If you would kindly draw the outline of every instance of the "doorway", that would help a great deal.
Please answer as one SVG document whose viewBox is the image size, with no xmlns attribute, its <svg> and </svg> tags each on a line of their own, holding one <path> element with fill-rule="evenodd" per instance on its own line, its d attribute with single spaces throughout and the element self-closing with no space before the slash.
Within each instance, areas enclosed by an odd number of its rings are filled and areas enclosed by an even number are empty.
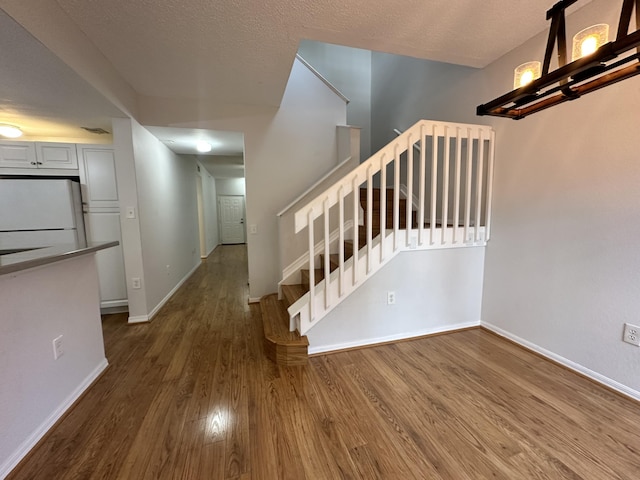
<svg viewBox="0 0 640 480">
<path fill-rule="evenodd" d="M 245 214 L 244 196 L 219 196 L 219 211 L 221 238 L 221 244 L 240 244 L 245 243 L 246 235 L 244 218 Z"/>
</svg>

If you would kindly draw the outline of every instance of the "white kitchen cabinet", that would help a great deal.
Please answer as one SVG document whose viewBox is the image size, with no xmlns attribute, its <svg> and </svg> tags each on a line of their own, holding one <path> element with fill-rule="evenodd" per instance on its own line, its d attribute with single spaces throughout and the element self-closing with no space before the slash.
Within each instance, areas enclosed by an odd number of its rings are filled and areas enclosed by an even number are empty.
<svg viewBox="0 0 640 480">
<path fill-rule="evenodd" d="M 116 178 L 115 159 L 113 148 L 110 146 L 96 145 L 77 145 L 78 155 L 81 158 L 79 172 L 82 186 L 83 201 L 87 209 L 100 209 L 119 210 L 119 202 Z"/>
<path fill-rule="evenodd" d="M 34 142 L 14 142 L 4 141 L 0 143 L 0 167 L 13 168 L 37 168 L 36 151 Z"/>
<path fill-rule="evenodd" d="M 94 242 L 113 241 L 118 241 L 121 245 L 96 252 L 96 258 L 100 287 L 101 308 L 121 307 L 127 305 L 127 293 L 121 235 L 120 216 L 119 212 L 86 212 L 85 217 L 85 225 L 89 239 Z"/>
<path fill-rule="evenodd" d="M 90 145 L 78 144 L 77 149 L 80 181 L 82 190 L 83 206 L 88 241 L 109 241 L 116 240 L 120 242 L 120 246 L 98 252 L 96 258 L 100 283 L 101 309 L 127 306 L 128 302 L 127 290 L 121 234 L 119 198 L 116 177 L 116 169 L 114 151 L 111 145 Z"/>
<path fill-rule="evenodd" d="M 33 169 L 78 170 L 78 163 L 76 149 L 76 145 L 67 143 L 35 142 L 12 142 L 2 141 L 0 144 L 0 167 L 18 169 Z"/>
<path fill-rule="evenodd" d="M 63 143 L 37 142 L 35 145 L 36 149 L 37 167 L 40 168 L 67 169 L 78 169 L 78 162 L 75 144 Z"/>
</svg>

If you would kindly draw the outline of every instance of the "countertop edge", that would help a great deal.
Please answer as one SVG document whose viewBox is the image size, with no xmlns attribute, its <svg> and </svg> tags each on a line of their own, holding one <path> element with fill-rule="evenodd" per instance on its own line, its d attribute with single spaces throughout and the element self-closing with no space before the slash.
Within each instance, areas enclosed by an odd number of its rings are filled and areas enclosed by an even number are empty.
<svg viewBox="0 0 640 480">
<path fill-rule="evenodd" d="M 98 242 L 86 247 L 73 249 L 60 253 L 53 253 L 36 258 L 5 265 L 0 265 L 0 276 L 8 274 L 15 273 L 37 267 L 46 265 L 81 256 L 94 253 L 101 250 L 114 247 L 119 245 L 119 241 L 110 241 L 106 242 Z"/>
</svg>

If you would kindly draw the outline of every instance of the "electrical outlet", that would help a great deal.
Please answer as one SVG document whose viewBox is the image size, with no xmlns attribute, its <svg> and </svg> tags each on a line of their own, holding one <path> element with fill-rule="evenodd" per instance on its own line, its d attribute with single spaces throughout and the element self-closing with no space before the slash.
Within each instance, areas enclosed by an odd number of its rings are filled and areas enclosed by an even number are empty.
<svg viewBox="0 0 640 480">
<path fill-rule="evenodd" d="M 626 323 L 625 322 L 624 330 L 624 334 L 623 341 L 636 346 L 640 346 L 640 327 Z"/>
<path fill-rule="evenodd" d="M 171 271 L 171 267 L 170 265 L 166 265 L 166 272 L 167 276 L 170 276 Z"/>
<path fill-rule="evenodd" d="M 390 291 L 388 292 L 387 293 L 387 304 L 389 305 L 393 305 L 396 303 L 396 299 L 395 292 L 391 291 Z"/>
<path fill-rule="evenodd" d="M 133 277 L 132 280 L 132 288 L 135 289 L 141 289 L 141 279 L 137 277 Z"/>
<path fill-rule="evenodd" d="M 62 340 L 63 336 L 61 335 L 52 340 L 53 346 L 54 361 L 60 358 L 64 353 L 62 342 Z"/>
</svg>

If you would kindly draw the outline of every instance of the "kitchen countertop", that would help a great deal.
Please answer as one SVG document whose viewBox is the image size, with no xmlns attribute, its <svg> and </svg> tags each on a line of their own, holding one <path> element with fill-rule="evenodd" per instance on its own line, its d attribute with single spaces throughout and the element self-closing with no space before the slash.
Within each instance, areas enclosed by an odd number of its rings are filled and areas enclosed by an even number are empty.
<svg viewBox="0 0 640 480">
<path fill-rule="evenodd" d="M 81 244 L 63 244 L 23 251 L 15 253 L 0 255 L 0 275 L 13 273 L 83 255 L 95 253 L 100 250 L 113 247 L 118 245 L 119 241 L 110 241 L 108 242 L 88 242 Z"/>
</svg>

